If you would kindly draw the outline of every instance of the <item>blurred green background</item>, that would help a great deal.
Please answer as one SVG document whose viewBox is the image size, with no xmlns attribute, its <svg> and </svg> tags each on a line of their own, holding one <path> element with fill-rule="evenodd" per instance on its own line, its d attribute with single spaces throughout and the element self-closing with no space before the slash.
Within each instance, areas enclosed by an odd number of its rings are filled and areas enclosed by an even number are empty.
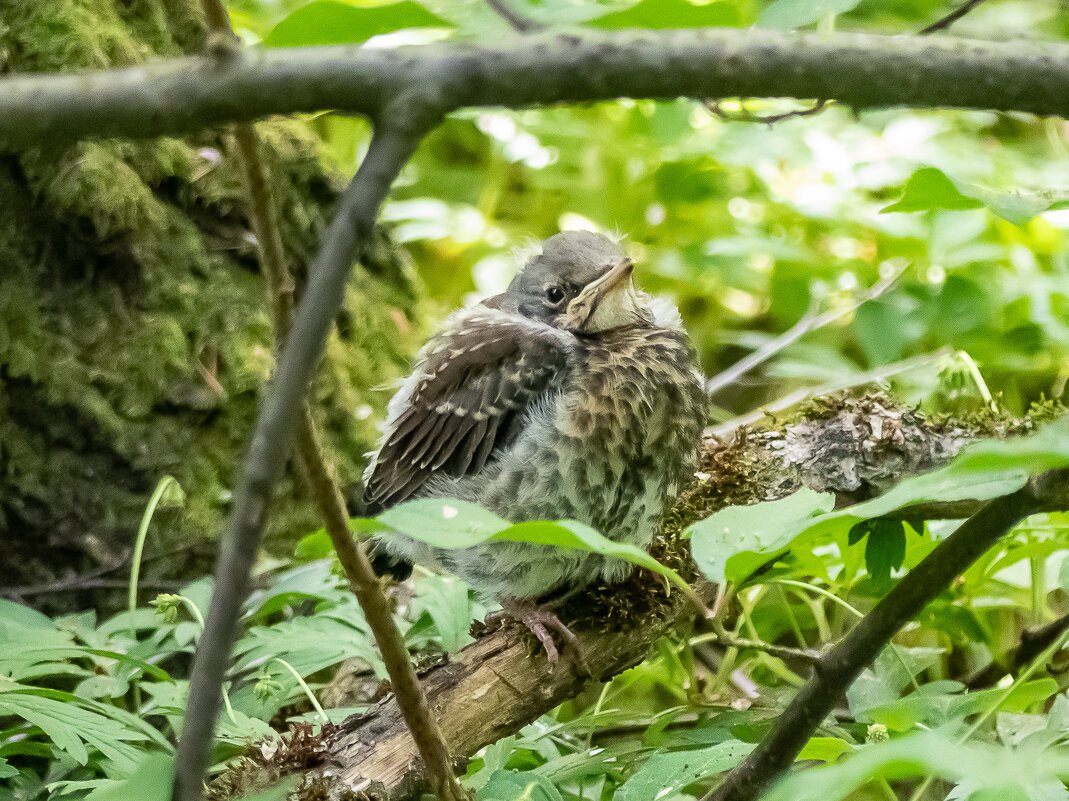
<svg viewBox="0 0 1069 801">
<path fill-rule="evenodd" d="M 580 107 L 520 111 L 477 109 L 454 114 L 427 140 L 403 174 L 382 214 L 414 256 L 429 299 L 428 326 L 457 305 L 501 290 L 518 265 L 517 248 L 563 229 L 584 227 L 624 235 L 641 268 L 637 279 L 645 289 L 675 298 L 700 351 L 706 373 L 713 375 L 811 313 L 842 309 L 844 316 L 802 338 L 764 365 L 714 396 L 714 419 L 725 419 L 806 386 L 847 386 L 876 372 L 891 375 L 903 397 L 958 412 L 982 403 L 987 388 L 1016 414 L 1041 397 L 1061 397 L 1069 374 L 1066 281 L 1069 180 L 1065 122 L 991 112 L 884 110 L 861 113 L 832 105 L 818 114 L 765 124 L 754 119 L 808 107 L 803 101 L 726 100 L 715 110 L 693 100 L 664 103 L 623 100 Z M 946 3 L 830 0 L 604 2 L 511 0 L 511 8 L 550 29 L 723 26 L 917 32 L 954 8 Z M 229 7 L 245 40 L 275 46 L 360 42 L 383 47 L 448 38 L 498 42 L 510 35 L 509 25 L 483 1 L 396 3 L 238 0 Z M 987 2 L 953 25 L 950 34 L 985 39 L 1065 39 L 1069 16 L 1054 0 Z M 352 174 L 366 146 L 368 126 L 353 118 L 323 114 L 310 120 L 344 174 Z M 850 312 L 860 292 L 901 270 L 901 277 L 880 297 Z M 899 373 L 900 361 L 934 353 L 938 355 Z"/>
</svg>

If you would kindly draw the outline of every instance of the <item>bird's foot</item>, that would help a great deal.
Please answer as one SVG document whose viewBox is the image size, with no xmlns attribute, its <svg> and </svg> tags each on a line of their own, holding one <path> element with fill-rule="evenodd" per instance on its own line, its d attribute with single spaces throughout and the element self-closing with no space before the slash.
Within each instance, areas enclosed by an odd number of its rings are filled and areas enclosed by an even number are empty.
<svg viewBox="0 0 1069 801">
<path fill-rule="evenodd" d="M 565 649 L 569 652 L 579 675 L 591 675 L 577 637 L 559 618 L 552 610 L 527 602 L 512 599 L 502 603 L 504 613 L 521 623 L 533 633 L 545 650 L 551 672 L 559 659 L 559 652 L 553 636 L 554 631 L 563 640 Z"/>
</svg>

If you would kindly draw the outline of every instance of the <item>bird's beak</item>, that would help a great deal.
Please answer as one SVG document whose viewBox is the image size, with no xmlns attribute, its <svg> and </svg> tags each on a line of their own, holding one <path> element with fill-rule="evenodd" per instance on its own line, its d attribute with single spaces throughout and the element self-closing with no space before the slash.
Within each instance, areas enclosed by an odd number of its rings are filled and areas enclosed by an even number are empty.
<svg viewBox="0 0 1069 801">
<path fill-rule="evenodd" d="M 592 332 L 604 330 L 626 323 L 634 306 L 633 289 L 630 279 L 634 268 L 634 262 L 628 258 L 624 258 L 609 269 L 606 273 L 584 287 L 568 306 L 565 316 L 565 328 L 581 332 Z"/>
</svg>

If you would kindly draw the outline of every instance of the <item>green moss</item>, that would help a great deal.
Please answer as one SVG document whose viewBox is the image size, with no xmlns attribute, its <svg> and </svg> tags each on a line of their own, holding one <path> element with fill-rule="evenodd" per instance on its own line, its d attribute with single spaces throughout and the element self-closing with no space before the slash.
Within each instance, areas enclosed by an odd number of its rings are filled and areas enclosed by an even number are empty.
<svg viewBox="0 0 1069 801">
<path fill-rule="evenodd" d="M 35 583 L 98 565 L 101 558 L 121 557 L 132 542 L 141 510 L 160 475 L 174 475 L 187 493 L 185 508 L 160 518 L 149 553 L 182 547 L 207 556 L 225 521 L 229 496 L 262 388 L 274 365 L 272 332 L 239 177 L 223 134 L 209 131 L 190 140 L 94 141 L 0 157 L 0 264 L 0 505 L 0 537 L 26 543 L 14 556 L 14 584 Z M 389 393 L 371 391 L 396 379 L 419 336 L 412 328 L 418 302 L 410 271 L 386 246 L 366 271 L 355 269 L 340 333 L 333 334 L 314 392 L 316 411 L 325 420 L 325 445 L 345 480 L 355 480 L 376 434 L 371 420 L 381 412 Z M 191 3 L 153 0 L 135 4 L 105 0 L 40 0 L 0 13 L 0 55 L 9 71 L 60 70 L 126 65 L 199 47 L 203 37 Z M 260 124 L 289 261 L 301 284 L 336 199 L 338 186 L 317 140 L 299 120 Z M 318 524 L 288 479 L 280 486 L 269 534 L 276 541 L 299 535 Z M 171 563 L 172 574 L 205 567 L 203 561 Z"/>
</svg>

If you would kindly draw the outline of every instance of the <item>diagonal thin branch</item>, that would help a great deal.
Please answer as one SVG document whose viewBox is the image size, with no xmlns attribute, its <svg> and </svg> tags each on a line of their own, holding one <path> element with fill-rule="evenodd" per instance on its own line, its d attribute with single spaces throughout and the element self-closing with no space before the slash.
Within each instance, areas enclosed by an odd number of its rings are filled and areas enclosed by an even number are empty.
<svg viewBox="0 0 1069 801">
<path fill-rule="evenodd" d="M 712 394 L 735 381 L 743 375 L 783 350 L 811 331 L 824 327 L 852 313 L 862 305 L 881 296 L 892 286 L 903 273 L 908 265 L 904 265 L 892 273 L 882 278 L 871 287 L 856 297 L 844 308 L 834 308 L 819 314 L 807 312 L 794 326 L 766 343 L 749 355 L 707 381 L 706 392 Z"/>
<path fill-rule="evenodd" d="M 216 568 L 211 605 L 194 661 L 184 727 L 176 755 L 175 801 L 200 801 L 204 775 L 209 763 L 211 738 L 221 703 L 221 690 L 242 604 L 249 592 L 251 568 L 260 543 L 274 486 L 280 478 L 302 421 L 307 390 L 325 346 L 327 335 L 342 302 L 345 284 L 352 262 L 360 258 L 369 244 L 377 211 L 397 174 L 410 157 L 423 134 L 437 118 L 436 114 L 422 119 L 410 113 L 420 110 L 411 98 L 401 97 L 403 105 L 395 118 L 397 126 L 377 125 L 369 149 L 353 180 L 342 195 L 336 215 L 328 227 L 310 271 L 310 279 L 259 414 L 237 488 L 230 530 L 223 540 Z"/>
<path fill-rule="evenodd" d="M 544 26 L 512 8 L 507 0 L 486 0 L 487 5 L 502 18 L 515 30 L 520 33 L 529 33 L 542 30 Z"/>
<path fill-rule="evenodd" d="M 310 497 L 319 509 L 349 584 L 362 609 L 380 651 L 394 691 L 431 780 L 431 786 L 442 801 L 459 801 L 466 795 L 454 776 L 451 758 L 439 726 L 431 712 L 390 607 L 362 544 L 355 542 L 350 531 L 344 497 L 322 453 L 314 418 L 305 402 L 297 437 L 296 463 Z M 259 260 L 268 285 L 276 343 L 280 349 L 291 328 L 294 304 L 294 280 L 287 264 L 276 207 L 267 170 L 262 157 L 262 145 L 253 123 L 239 123 L 233 127 L 237 158 L 243 177 Z M 221 0 L 201 0 L 210 31 L 233 38 L 232 48 L 241 48 Z"/>
<path fill-rule="evenodd" d="M 771 782 L 789 768 L 806 743 L 855 679 L 902 627 L 1023 518 L 1045 507 L 1052 499 L 1064 504 L 1069 471 L 1061 470 L 1042 475 L 1014 493 L 989 502 L 965 522 L 913 569 L 831 650 L 815 662 L 815 674 L 798 693 L 761 743 L 706 797 L 704 801 L 754 801 Z"/>
<path fill-rule="evenodd" d="M 968 0 L 952 12 L 926 27 L 919 32 L 920 35 L 927 35 L 948 29 L 952 24 L 970 12 L 986 0 Z"/>
</svg>

